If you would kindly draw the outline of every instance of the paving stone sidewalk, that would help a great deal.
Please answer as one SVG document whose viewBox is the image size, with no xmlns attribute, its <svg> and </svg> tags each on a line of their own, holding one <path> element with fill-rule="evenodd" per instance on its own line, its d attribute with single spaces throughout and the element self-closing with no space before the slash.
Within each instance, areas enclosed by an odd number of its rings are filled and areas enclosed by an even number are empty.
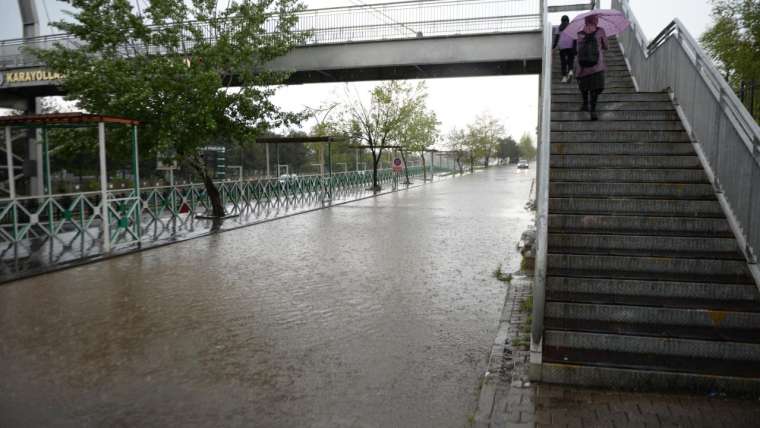
<svg viewBox="0 0 760 428">
<path fill-rule="evenodd" d="M 716 397 L 670 394 L 635 393 L 588 389 L 554 385 L 541 384 L 536 386 L 536 398 L 535 419 L 537 427 L 723 427 L 760 427 L 760 402 L 745 400 L 732 400 Z"/>
</svg>

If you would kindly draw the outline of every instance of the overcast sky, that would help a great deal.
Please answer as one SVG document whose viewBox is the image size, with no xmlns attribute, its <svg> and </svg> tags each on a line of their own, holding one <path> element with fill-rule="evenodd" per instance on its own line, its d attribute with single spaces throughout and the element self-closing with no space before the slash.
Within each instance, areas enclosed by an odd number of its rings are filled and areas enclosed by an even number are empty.
<svg viewBox="0 0 760 428">
<path fill-rule="evenodd" d="M 435 110 L 442 124 L 443 133 L 454 127 L 464 127 L 480 113 L 487 112 L 501 119 L 508 133 L 517 138 L 525 132 L 535 133 L 537 119 L 538 97 L 538 80 L 536 76 L 489 77 L 448 79 L 430 79 L 427 83 L 430 95 L 429 106 Z M 701 35 L 710 23 L 710 11 L 709 0 L 631 0 L 632 7 L 646 35 L 651 39 L 674 18 L 678 17 L 696 38 Z M 309 84 L 280 88 L 275 100 L 282 107 L 293 110 L 301 110 L 304 106 L 315 107 L 326 101 L 345 96 L 345 84 Z M 0 39 L 21 37 L 20 19 L 16 0 L 0 0 Z M 47 26 L 48 21 L 60 19 L 63 15 L 61 11 L 68 6 L 59 0 L 36 0 L 38 13 L 43 24 L 42 33 L 47 35 L 56 31 Z M 310 9 L 366 3 L 383 3 L 389 0 L 303 0 Z M 366 94 L 377 82 L 351 83 L 351 91 Z M 550 4 L 575 3 L 571 0 L 550 0 Z M 609 0 L 603 0 L 602 7 L 609 7 Z M 559 16 L 552 16 L 553 20 L 559 21 Z M 141 0 L 144 6 L 148 0 Z"/>
</svg>

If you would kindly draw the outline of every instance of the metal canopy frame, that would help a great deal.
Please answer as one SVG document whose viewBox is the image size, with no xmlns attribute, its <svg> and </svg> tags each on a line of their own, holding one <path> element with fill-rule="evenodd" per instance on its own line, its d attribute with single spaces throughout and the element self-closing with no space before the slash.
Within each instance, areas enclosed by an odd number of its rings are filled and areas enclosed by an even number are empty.
<svg viewBox="0 0 760 428">
<path fill-rule="evenodd" d="M 140 121 L 124 117 L 79 113 L 58 113 L 52 114 L 9 116 L 0 117 L 0 127 L 5 127 L 5 146 L 9 184 L 9 194 L 11 202 L 16 200 L 15 180 L 11 131 L 13 128 L 42 129 L 43 163 L 43 179 L 44 185 L 43 196 L 52 197 L 49 149 L 47 130 L 51 128 L 74 128 L 97 127 L 98 132 L 100 186 L 100 194 L 101 198 L 99 206 L 103 236 L 103 246 L 106 253 L 110 252 L 111 246 L 110 218 L 109 214 L 110 202 L 128 203 L 132 202 L 138 206 L 132 208 L 136 216 L 134 224 L 135 230 L 131 232 L 138 242 L 141 238 L 140 203 L 140 191 L 138 141 L 138 127 Z M 132 171 L 134 175 L 134 197 L 118 198 L 109 201 L 106 158 L 106 143 L 105 128 L 106 124 L 132 127 Z M 48 221 L 52 232 L 53 226 L 53 206 L 48 203 Z M 16 204 L 13 204 L 13 221 L 17 223 L 18 216 Z M 129 222 L 122 222 L 128 226 Z"/>
<path fill-rule="evenodd" d="M 306 136 L 302 137 L 262 137 L 256 139 L 256 144 L 264 144 L 266 149 L 267 178 L 271 178 L 270 171 L 270 162 L 269 145 L 290 144 L 321 143 L 327 143 L 328 147 L 328 175 L 332 177 L 331 147 L 331 143 L 338 142 L 344 142 L 347 140 L 343 137 L 329 136 Z M 324 166 L 324 160 L 321 158 L 321 165 Z M 279 173 L 279 159 L 278 161 L 278 175 Z"/>
</svg>

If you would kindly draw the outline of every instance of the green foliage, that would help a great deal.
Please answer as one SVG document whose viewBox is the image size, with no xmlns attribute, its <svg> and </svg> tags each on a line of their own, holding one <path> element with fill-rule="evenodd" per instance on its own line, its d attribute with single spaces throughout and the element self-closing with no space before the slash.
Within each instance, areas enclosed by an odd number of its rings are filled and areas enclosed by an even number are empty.
<svg viewBox="0 0 760 428">
<path fill-rule="evenodd" d="M 467 145 L 467 139 L 465 131 L 453 128 L 446 137 L 446 142 L 449 150 L 453 152 L 456 163 L 461 175 L 464 171 L 463 165 L 462 163 L 464 158 L 469 156 Z"/>
<path fill-rule="evenodd" d="M 498 158 L 504 160 L 509 159 L 511 163 L 516 163 L 520 156 L 520 151 L 517 143 L 511 136 L 507 136 L 498 140 L 497 155 Z"/>
<path fill-rule="evenodd" d="M 502 268 L 502 264 L 499 264 L 495 270 L 494 269 L 493 275 L 496 279 L 502 282 L 509 283 L 513 280 L 512 274 L 503 272 Z"/>
<path fill-rule="evenodd" d="M 465 139 L 468 151 L 471 157 L 471 160 L 476 158 L 484 160 L 484 165 L 488 166 L 489 159 L 495 154 L 499 141 L 503 136 L 505 131 L 503 126 L 499 120 L 489 114 L 485 113 L 478 116 L 472 124 L 468 125 Z"/>
<path fill-rule="evenodd" d="M 425 83 L 421 82 L 418 86 L 419 99 L 415 109 L 409 115 L 407 119 L 401 126 L 396 138 L 398 145 L 403 146 L 408 152 L 422 152 L 430 148 L 435 142 L 439 134 L 438 127 L 440 124 L 434 111 L 428 110 L 426 105 L 427 95 Z"/>
<path fill-rule="evenodd" d="M 713 0 L 712 14 L 714 21 L 713 26 L 704 33 L 700 40 L 705 49 L 710 53 L 732 87 L 737 91 L 741 91 L 742 85 L 757 85 L 755 91 L 760 90 L 760 29 L 760 0 Z M 756 120 L 760 119 L 760 95 L 743 99 L 749 111 L 755 115 Z M 754 105 L 749 104 L 754 101 Z"/>
<path fill-rule="evenodd" d="M 438 124 L 435 115 L 427 110 L 426 105 L 427 93 L 424 81 L 414 85 L 408 82 L 391 81 L 378 84 L 371 92 L 369 104 L 365 104 L 358 95 L 347 94 L 338 123 L 342 134 L 346 135 L 355 144 L 368 147 L 372 156 L 373 178 L 373 188 L 379 189 L 376 172 L 383 152 L 382 146 L 399 145 L 403 142 L 411 143 L 414 137 L 430 138 L 430 123 Z M 426 144 L 423 140 L 414 144 Z"/>
<path fill-rule="evenodd" d="M 760 81 L 760 25 L 760 0 L 712 0 L 712 16 L 715 22 L 703 35 L 700 40 L 702 44 L 718 63 L 724 72 L 732 86 L 737 87 L 741 81 Z"/>
<path fill-rule="evenodd" d="M 521 159 L 522 158 L 531 161 L 535 159 L 537 152 L 532 136 L 526 133 L 522 135 L 518 144 Z"/>
<path fill-rule="evenodd" d="M 72 4 L 77 10 L 70 21 L 53 23 L 57 29 L 74 35 L 83 43 L 73 50 L 59 45 L 49 50 L 34 52 L 53 69 L 66 75 L 63 85 L 69 99 L 77 100 L 81 108 L 89 112 L 130 117 L 141 121 L 140 138 L 141 154 L 171 154 L 182 160 L 198 161 L 198 148 L 215 141 L 247 141 L 271 127 L 297 122 L 301 116 L 280 111 L 270 100 L 276 88 L 287 76 L 283 73 L 261 72 L 263 65 L 299 44 L 306 35 L 293 31 L 297 18 L 294 14 L 304 7 L 296 0 L 238 0 L 221 10 L 213 0 L 150 0 L 140 14 L 127 0 L 73 0 Z M 264 24 L 275 24 L 278 33 L 268 33 Z"/>
</svg>

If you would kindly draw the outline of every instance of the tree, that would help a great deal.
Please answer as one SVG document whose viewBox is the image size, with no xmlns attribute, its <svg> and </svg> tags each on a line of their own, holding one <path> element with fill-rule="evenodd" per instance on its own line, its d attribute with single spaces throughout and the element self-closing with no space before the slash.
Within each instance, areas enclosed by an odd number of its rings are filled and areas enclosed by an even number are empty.
<svg viewBox="0 0 760 428">
<path fill-rule="evenodd" d="M 528 133 L 524 133 L 521 137 L 518 145 L 521 158 L 531 161 L 535 159 L 537 151 L 532 138 Z"/>
<path fill-rule="evenodd" d="M 702 36 L 700 41 L 722 70 L 732 87 L 739 88 L 743 82 L 760 82 L 760 24 L 760 0 L 712 0 L 712 16 L 715 22 Z M 751 106 L 750 110 L 760 110 L 754 107 L 760 105 L 760 97 L 755 97 L 756 106 Z"/>
<path fill-rule="evenodd" d="M 377 174 L 377 169 L 385 146 L 398 142 L 403 129 L 407 126 L 413 116 L 424 104 L 425 99 L 424 82 L 414 85 L 405 82 L 391 81 L 379 84 L 371 92 L 369 103 L 365 104 L 358 94 L 347 94 L 341 121 L 346 134 L 354 141 L 367 146 L 372 155 L 373 179 L 372 190 L 380 191 Z"/>
<path fill-rule="evenodd" d="M 447 144 L 449 148 L 454 154 L 456 163 L 461 174 L 464 174 L 462 160 L 467 154 L 467 136 L 465 132 L 454 127 L 447 136 Z"/>
<path fill-rule="evenodd" d="M 426 168 L 425 151 L 429 149 L 435 142 L 439 134 L 438 127 L 440 123 L 437 119 L 435 112 L 427 109 L 426 102 L 427 96 L 425 82 L 421 82 L 418 86 L 419 94 L 419 103 L 409 116 L 407 121 L 401 125 L 397 137 L 397 143 L 407 151 L 419 153 L 422 160 L 423 175 L 423 179 L 426 180 Z M 408 171 L 406 178 L 408 184 Z"/>
<path fill-rule="evenodd" d="M 472 169 L 475 157 L 484 159 L 484 166 L 488 167 L 489 162 L 498 144 L 498 140 L 504 135 L 504 128 L 499 120 L 488 114 L 482 114 L 475 118 L 474 122 L 467 127 L 467 142 L 470 155 L 471 169 Z"/>
<path fill-rule="evenodd" d="M 126 116 L 141 121 L 141 153 L 189 164 L 201 177 L 212 204 L 213 217 L 225 216 L 225 210 L 209 169 L 202 158 L 201 149 L 212 141 L 248 141 L 270 128 L 298 122 L 302 115 L 283 112 L 269 100 L 278 85 L 283 82 L 288 74 L 263 71 L 265 64 L 301 43 L 308 34 L 295 32 L 296 13 L 304 8 L 297 0 L 239 0 L 220 10 L 215 0 L 150 0 L 147 8 L 135 13 L 129 0 L 73 0 L 73 20 L 53 23 L 57 29 L 71 34 L 83 42 L 77 49 L 71 49 L 58 45 L 49 50 L 35 50 L 36 54 L 54 70 L 66 75 L 63 85 L 68 99 L 77 100 L 82 109 L 100 114 Z M 274 25 L 275 31 L 268 31 L 265 27 Z"/>
<path fill-rule="evenodd" d="M 504 162 L 508 160 L 512 163 L 516 163 L 520 157 L 520 153 L 519 148 L 517 142 L 510 136 L 498 139 L 497 156 L 500 161 Z"/>
</svg>

